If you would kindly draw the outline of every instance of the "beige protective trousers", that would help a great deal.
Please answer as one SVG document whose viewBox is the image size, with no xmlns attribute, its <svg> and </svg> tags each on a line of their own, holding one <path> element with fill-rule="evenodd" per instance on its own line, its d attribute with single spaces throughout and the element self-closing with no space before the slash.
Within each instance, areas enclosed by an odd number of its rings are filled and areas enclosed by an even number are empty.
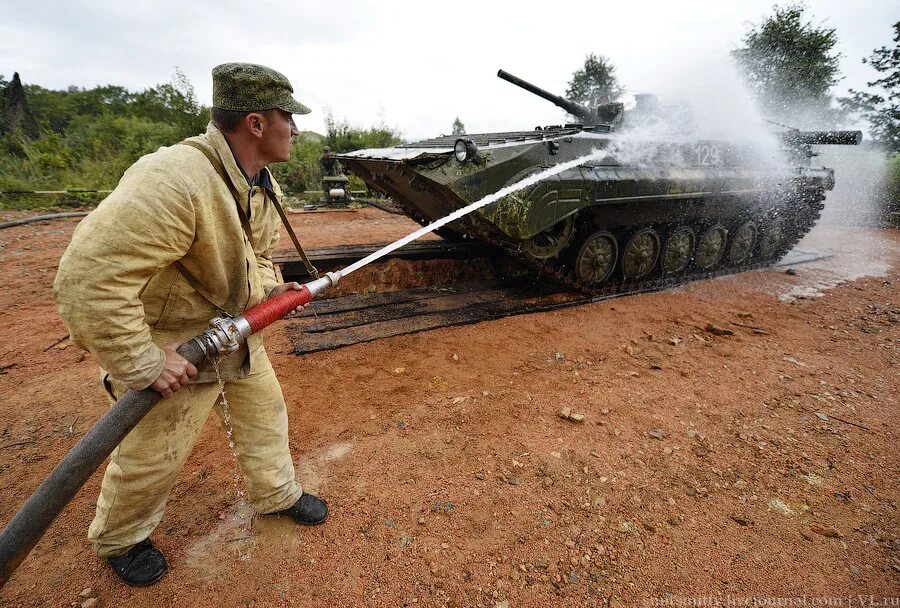
<svg viewBox="0 0 900 608">
<path fill-rule="evenodd" d="M 191 384 L 181 389 L 170 398 L 160 401 L 130 433 L 113 453 L 103 479 L 95 516 L 87 535 L 100 557 L 118 556 L 149 536 L 162 519 L 170 492 L 212 409 L 216 410 L 225 427 L 218 383 Z M 288 420 L 282 391 L 269 361 L 264 355 L 247 377 L 225 382 L 225 394 L 228 404 L 228 422 L 233 432 L 234 449 L 246 483 L 249 501 L 258 513 L 271 513 L 290 508 L 303 493 L 296 479 L 288 444 Z M 119 399 L 128 388 L 114 380 L 110 380 L 111 394 Z"/>
</svg>

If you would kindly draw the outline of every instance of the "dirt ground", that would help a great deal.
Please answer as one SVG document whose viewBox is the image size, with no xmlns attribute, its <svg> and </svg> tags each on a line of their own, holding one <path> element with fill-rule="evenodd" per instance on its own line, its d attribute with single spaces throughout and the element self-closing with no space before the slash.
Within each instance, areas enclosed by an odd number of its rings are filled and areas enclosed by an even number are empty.
<svg viewBox="0 0 900 608">
<path fill-rule="evenodd" d="M 79 606 L 91 595 L 103 606 L 485 606 L 493 608 L 568 606 L 898 605 L 900 577 L 900 427 L 897 422 L 900 381 L 900 230 L 819 227 L 802 244 L 834 256 L 796 269 L 795 275 L 778 268 L 692 284 L 679 289 L 462 327 L 442 329 L 300 357 L 291 354 L 283 320 L 266 330 L 268 350 L 282 383 L 290 413 L 291 445 L 302 484 L 328 501 L 332 515 L 324 525 L 305 530 L 282 518 L 254 517 L 241 497 L 242 481 L 215 416 L 210 419 L 173 492 L 165 519 L 152 538 L 167 556 L 171 569 L 159 584 L 147 589 L 126 588 L 94 554 L 85 538 L 102 474 L 95 474 L 0 593 L 2 606 Z M 70 343 L 50 296 L 56 266 L 77 220 L 64 220 L 0 230 L 0 523 L 5 523 L 56 463 L 108 407 L 93 360 Z M 406 219 L 368 211 L 293 215 L 300 238 L 309 246 L 388 241 L 415 227 Z M 560 417 L 563 408 L 585 417 L 581 423 Z"/>
</svg>

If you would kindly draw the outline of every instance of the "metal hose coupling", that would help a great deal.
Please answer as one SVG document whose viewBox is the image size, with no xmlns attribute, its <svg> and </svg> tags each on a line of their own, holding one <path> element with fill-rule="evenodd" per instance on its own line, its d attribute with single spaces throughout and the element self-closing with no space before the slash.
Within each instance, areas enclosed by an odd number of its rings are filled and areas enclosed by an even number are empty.
<svg viewBox="0 0 900 608">
<path fill-rule="evenodd" d="M 247 336 L 251 334 L 250 327 L 242 315 L 234 318 L 216 317 L 210 321 L 210 328 L 198 337 L 198 341 L 203 345 L 207 356 L 223 356 L 237 351 Z"/>
<path fill-rule="evenodd" d="M 210 328 L 195 338 L 207 356 L 221 356 L 236 352 L 248 336 L 261 330 L 276 320 L 282 318 L 299 306 L 304 306 L 325 289 L 337 285 L 342 276 L 340 272 L 327 272 L 324 276 L 304 284 L 300 290 L 289 290 L 251 308 L 238 317 L 216 317 L 210 321 Z"/>
<path fill-rule="evenodd" d="M 327 288 L 336 286 L 343 275 L 338 271 L 334 272 L 326 272 L 325 275 L 315 280 L 305 284 L 304 286 L 308 288 L 313 299 L 322 291 Z"/>
</svg>

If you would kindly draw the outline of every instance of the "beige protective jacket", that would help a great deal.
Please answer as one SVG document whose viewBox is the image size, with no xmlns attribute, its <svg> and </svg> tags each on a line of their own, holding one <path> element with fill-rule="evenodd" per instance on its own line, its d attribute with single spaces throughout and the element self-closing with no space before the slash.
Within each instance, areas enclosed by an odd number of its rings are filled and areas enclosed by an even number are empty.
<svg viewBox="0 0 900 608">
<path fill-rule="evenodd" d="M 206 134 L 191 139 L 211 149 L 220 158 L 249 216 L 253 240 L 252 244 L 243 230 L 232 193 L 202 151 L 186 145 L 173 145 L 143 157 L 128 169 L 113 192 L 79 224 L 60 263 L 54 286 L 54 298 L 76 344 L 91 352 L 104 370 L 131 388 L 146 388 L 160 375 L 164 364 L 163 346 L 189 339 L 205 330 L 211 317 L 226 315 L 235 316 L 263 300 L 279 280 L 270 257 L 279 237 L 279 217 L 262 187 L 248 185 L 222 133 L 210 122 Z M 265 357 L 260 335 L 253 335 L 241 350 L 221 360 L 220 369 L 224 380 L 244 377 L 260 357 Z M 206 368 L 199 373 L 198 382 L 215 380 L 215 370 Z M 280 202 L 282 191 L 273 178 L 273 189 Z"/>
</svg>

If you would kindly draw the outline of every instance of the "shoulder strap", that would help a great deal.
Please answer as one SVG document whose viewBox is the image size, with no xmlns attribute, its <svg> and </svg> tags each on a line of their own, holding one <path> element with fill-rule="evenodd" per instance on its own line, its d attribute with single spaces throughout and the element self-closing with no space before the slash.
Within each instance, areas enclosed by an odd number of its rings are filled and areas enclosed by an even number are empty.
<svg viewBox="0 0 900 608">
<path fill-rule="evenodd" d="M 291 226 L 284 210 L 275 198 L 267 193 L 280 217 L 282 222 L 298 253 L 304 265 L 308 272 L 314 279 L 319 278 L 319 274 L 317 270 L 312 264 L 306 255 L 296 235 Z"/>
<path fill-rule="evenodd" d="M 209 148 L 191 140 L 185 140 L 180 142 L 201 151 L 228 187 L 235 201 L 238 214 L 243 228 L 252 244 L 252 229 L 246 213 L 242 205 L 238 191 L 229 177 L 222 162 Z M 309 274 L 314 278 L 318 278 L 319 274 L 316 268 L 311 264 L 290 224 L 285 212 L 275 197 L 267 194 L 267 197 L 273 204 L 301 259 Z"/>
</svg>

